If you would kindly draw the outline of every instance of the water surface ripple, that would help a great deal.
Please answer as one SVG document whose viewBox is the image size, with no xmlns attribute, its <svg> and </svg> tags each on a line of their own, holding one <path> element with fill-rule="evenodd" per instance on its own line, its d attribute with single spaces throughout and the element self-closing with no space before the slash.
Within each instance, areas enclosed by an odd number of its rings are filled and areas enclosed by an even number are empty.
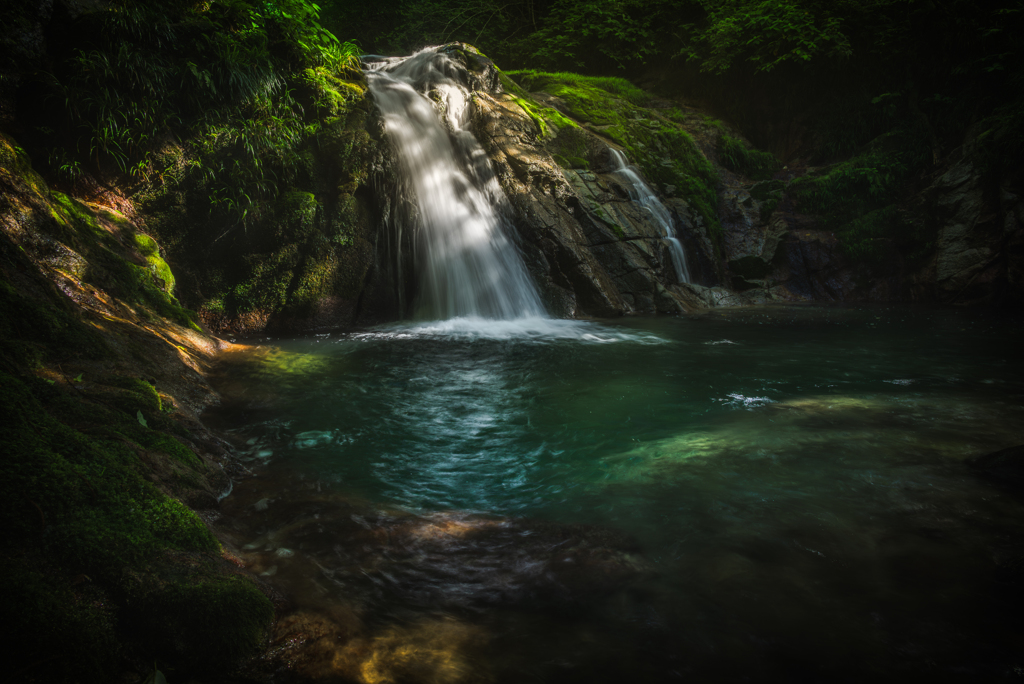
<svg viewBox="0 0 1024 684">
<path fill-rule="evenodd" d="M 280 644 L 295 634 L 333 634 L 333 640 L 289 661 L 308 674 L 372 681 L 833 681 L 919 677 L 969 681 L 1010 679 L 1024 665 L 1022 603 L 1024 509 L 1013 494 L 975 476 L 965 459 L 1024 442 L 1024 377 L 1019 349 L 1022 324 L 967 311 L 890 307 L 791 307 L 720 311 L 677 318 L 637 319 L 604 324 L 536 319 L 511 323 L 469 319 L 262 342 L 224 359 L 217 381 L 228 401 L 213 419 L 236 436 L 252 473 L 224 503 L 245 562 L 291 591 L 299 616 L 281 623 Z"/>
</svg>

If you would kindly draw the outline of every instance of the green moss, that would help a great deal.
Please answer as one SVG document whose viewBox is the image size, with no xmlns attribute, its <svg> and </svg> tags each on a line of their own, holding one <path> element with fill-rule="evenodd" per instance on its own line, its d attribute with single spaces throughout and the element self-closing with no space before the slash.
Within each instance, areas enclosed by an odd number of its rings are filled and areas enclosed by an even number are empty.
<svg viewBox="0 0 1024 684">
<path fill-rule="evenodd" d="M 314 92 L 314 102 L 322 117 L 334 117 L 346 113 L 351 107 L 354 102 L 362 98 L 366 92 L 365 83 L 349 80 L 341 77 L 339 73 L 326 66 L 306 68 L 302 73 L 303 82 Z"/>
<path fill-rule="evenodd" d="M 146 633 L 150 636 L 152 649 L 173 658 L 184 670 L 218 673 L 235 667 L 254 655 L 265 640 L 274 612 L 273 606 L 249 579 L 237 576 L 223 576 L 203 579 L 195 582 L 185 581 L 169 585 L 145 598 L 137 613 Z"/>
<path fill-rule="evenodd" d="M 134 437 L 144 437 L 143 428 L 129 415 L 83 401 L 62 388 L 34 379 L 21 379 L 6 374 L 0 375 L 0 408 L 10 419 L 0 433 L 6 447 L 3 466 L 5 476 L 0 483 L 4 519 L 8 521 L 9 538 L 16 543 L 33 545 L 42 540 L 46 552 L 70 572 L 83 573 L 103 582 L 116 582 L 123 568 L 137 566 L 162 547 L 212 551 L 219 547 L 203 522 L 180 503 L 165 496 L 141 475 L 142 465 L 132 445 Z M 69 425 L 89 427 L 88 433 Z"/>
<path fill-rule="evenodd" d="M 160 255 L 159 246 L 151 237 L 142 233 L 135 233 L 133 237 L 136 247 L 146 260 L 154 277 L 163 284 L 162 289 L 169 294 L 173 294 L 175 283 L 174 277 L 169 266 Z"/>
<path fill-rule="evenodd" d="M 534 70 L 508 71 L 509 76 L 514 77 L 522 86 L 531 91 L 545 90 L 554 95 L 547 86 L 553 85 L 557 88 L 566 85 L 588 89 L 600 89 L 639 107 L 643 107 L 650 103 L 652 96 L 623 78 L 586 76 L 568 72 L 542 72 Z"/>
<path fill-rule="evenodd" d="M 128 390 L 138 398 L 140 404 L 139 408 L 154 411 L 161 411 L 161 401 L 158 393 L 153 385 L 148 382 L 137 378 L 124 376 L 109 376 L 100 382 L 105 385 L 122 388 Z M 127 409 L 130 411 L 135 407 Z"/>
<path fill-rule="evenodd" d="M 40 298 L 28 297 L 8 281 L 5 274 L 0 270 L 0 351 L 17 366 L 34 367 L 47 360 L 58 361 L 77 358 L 98 359 L 110 353 L 106 344 L 96 331 L 82 322 L 62 295 L 54 289 L 44 288 Z M 6 239 L 0 237 L 0 253 L 28 267 L 25 257 L 17 253 Z"/>
<path fill-rule="evenodd" d="M 544 78 L 524 78 L 522 82 L 532 90 L 542 90 L 563 100 L 568 106 L 573 116 L 579 120 L 599 126 L 616 124 L 624 113 L 631 111 L 636 108 L 611 93 L 593 85 L 564 82 L 554 79 L 556 75 L 544 74 Z"/>
<path fill-rule="evenodd" d="M 261 644 L 274 612 L 269 600 L 247 579 L 225 575 L 218 557 L 219 545 L 197 514 L 151 485 L 139 454 L 157 449 L 168 453 L 185 448 L 168 435 L 140 425 L 134 416 L 62 385 L 0 373 L 0 410 L 5 416 L 0 433 L 5 448 L 0 455 L 0 512 L 5 522 L 5 542 L 0 565 L 0 579 L 7 589 L 8 627 L 24 635 L 18 642 L 35 650 L 5 653 L 7 663 L 16 669 L 42 661 L 34 675 L 63 681 L 110 682 L 121 658 L 119 639 L 127 635 L 142 658 L 156 658 L 180 670 L 222 671 L 239 664 Z M 137 379 L 110 377 L 103 386 L 140 396 L 149 393 Z M 200 482 L 192 470 L 176 471 L 180 481 L 196 486 Z M 10 639 L 0 644 L 10 652 Z"/>
<path fill-rule="evenodd" d="M 104 236 L 105 232 L 93 212 L 81 202 L 62 193 L 53 191 L 50 198 L 55 218 L 64 225 L 74 227 L 87 233 L 81 237 L 86 239 Z M 90 239 L 89 244 L 94 243 Z"/>
<path fill-rule="evenodd" d="M 546 138 L 548 134 L 547 125 L 546 121 L 537 113 L 535 103 L 520 97 L 513 97 L 512 99 L 530 116 L 539 130 L 541 138 Z"/>
<path fill-rule="evenodd" d="M 312 193 L 296 190 L 290 190 L 281 194 L 275 205 L 275 218 L 273 222 L 277 239 L 290 241 L 309 237 L 315 226 L 314 222 L 318 206 L 317 200 Z"/>
<path fill-rule="evenodd" d="M 132 306 L 141 306 L 152 310 L 159 315 L 198 330 L 195 313 L 182 307 L 173 296 L 174 278 L 168 264 L 159 256 L 159 248 L 151 238 L 140 233 L 132 233 L 134 245 L 148 262 L 145 267 L 132 263 L 124 254 L 120 242 L 100 224 L 97 214 L 80 202 L 56 191 L 52 195 L 53 225 L 59 228 L 55 236 L 82 255 L 88 265 L 80 276 L 83 281 L 105 290 Z M 121 216 L 105 211 L 105 218 L 120 225 L 125 230 L 134 232 L 134 227 Z"/>
<path fill-rule="evenodd" d="M 281 310 L 287 304 L 288 292 L 295 274 L 295 269 L 300 265 L 300 253 L 297 245 L 291 244 L 282 247 L 278 252 L 246 255 L 244 258 L 249 274 L 248 278 L 234 287 L 223 300 L 228 311 L 243 313 L 258 311 L 272 312 Z"/>
<path fill-rule="evenodd" d="M 718 174 L 687 132 L 674 123 L 650 117 L 650 112 L 640 108 L 650 102 L 651 96 L 623 79 L 579 76 L 575 74 L 519 71 L 511 72 L 523 86 L 532 91 L 543 91 L 560 98 L 573 118 L 592 125 L 597 130 L 623 147 L 648 180 L 658 184 L 675 186 L 677 194 L 698 213 L 714 241 L 721 236 L 721 228 L 717 212 L 717 194 Z M 574 167 L 582 156 L 570 150 L 553 148 L 563 166 Z"/>
<path fill-rule="evenodd" d="M 567 128 L 559 130 L 557 136 L 547 144 L 547 148 L 553 155 L 557 163 L 566 168 L 587 169 L 590 165 L 588 159 L 589 152 L 587 135 L 579 127 Z"/>
<path fill-rule="evenodd" d="M 499 80 L 506 92 L 523 98 L 529 97 L 529 94 L 520 86 L 506 74 L 499 69 Z"/>
<path fill-rule="evenodd" d="M 687 132 L 674 125 L 627 120 L 620 125 L 607 130 L 606 134 L 625 148 L 648 180 L 661 185 L 672 185 L 676 187 L 676 194 L 688 202 L 702 219 L 713 240 L 717 240 L 722 233 L 717 211 L 717 195 L 718 173 L 700 150 Z"/>
<path fill-rule="evenodd" d="M 123 301 L 131 305 L 149 308 L 157 314 L 194 329 L 199 329 L 195 317 L 195 313 L 180 306 L 175 298 L 163 289 L 166 282 L 149 268 L 134 264 L 109 248 L 101 248 L 88 255 L 89 267 L 83 280 L 99 288 L 106 290 Z"/>
<path fill-rule="evenodd" d="M 18 638 L 0 640 L 0 655 L 8 666 L 27 661 L 36 666 L 26 675 L 46 681 L 110 682 L 116 679 L 120 647 L 116 633 L 116 618 L 107 595 L 88 580 L 73 586 L 69 579 L 32 554 L 6 558 L 0 566 L 0 582 L 5 588 L 5 620 L 14 619 Z"/>
</svg>

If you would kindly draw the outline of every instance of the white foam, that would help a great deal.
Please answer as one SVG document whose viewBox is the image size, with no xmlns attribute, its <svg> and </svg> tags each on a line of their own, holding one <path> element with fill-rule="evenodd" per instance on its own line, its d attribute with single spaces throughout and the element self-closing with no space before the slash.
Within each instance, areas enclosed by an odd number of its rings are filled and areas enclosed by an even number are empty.
<svg viewBox="0 0 1024 684">
<path fill-rule="evenodd" d="M 591 322 L 548 318 L 538 316 L 506 320 L 500 320 L 476 317 L 460 317 L 437 321 L 404 324 L 382 327 L 372 331 L 352 335 L 352 339 L 413 339 L 430 338 L 460 340 L 503 340 L 533 342 L 574 341 L 591 344 L 604 344 L 625 342 L 641 344 L 664 344 L 668 341 L 651 333 L 618 329 Z"/>
</svg>

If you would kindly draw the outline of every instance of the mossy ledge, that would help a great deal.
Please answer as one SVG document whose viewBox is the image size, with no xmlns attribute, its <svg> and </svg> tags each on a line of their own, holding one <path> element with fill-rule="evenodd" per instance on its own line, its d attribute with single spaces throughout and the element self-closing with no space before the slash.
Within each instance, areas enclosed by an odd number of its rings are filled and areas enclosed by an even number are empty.
<svg viewBox="0 0 1024 684">
<path fill-rule="evenodd" d="M 261 650 L 276 611 L 264 588 L 235 563 L 205 521 L 229 482 L 222 466 L 231 464 L 220 444 L 197 421 L 196 412 L 215 398 L 201 373 L 219 343 L 199 331 L 195 314 L 181 307 L 173 296 L 174 280 L 156 242 L 113 208 L 88 205 L 48 189 L 11 138 L 0 137 L 0 409 L 3 413 L 0 506 L 7 527 L 0 565 L 7 607 L 0 653 L 19 681 L 50 682 L 141 681 L 155 666 L 178 680 L 227 676 Z"/>
<path fill-rule="evenodd" d="M 592 132 L 605 138 L 627 151 L 628 157 L 639 166 L 646 178 L 658 187 L 670 186 L 697 212 L 714 240 L 721 234 L 721 228 L 717 212 L 719 175 L 717 171 L 683 126 L 667 117 L 658 116 L 648 107 L 653 96 L 620 77 L 591 77 L 562 72 L 552 73 L 527 70 L 506 72 L 524 90 L 547 93 L 575 122 L 551 106 L 543 109 L 534 106 L 530 116 L 546 118 L 553 123 L 552 113 L 572 126 L 578 121 Z M 556 139 L 553 152 L 562 166 L 583 167 L 582 154 L 572 152 L 573 140 L 570 132 L 564 142 Z"/>
</svg>

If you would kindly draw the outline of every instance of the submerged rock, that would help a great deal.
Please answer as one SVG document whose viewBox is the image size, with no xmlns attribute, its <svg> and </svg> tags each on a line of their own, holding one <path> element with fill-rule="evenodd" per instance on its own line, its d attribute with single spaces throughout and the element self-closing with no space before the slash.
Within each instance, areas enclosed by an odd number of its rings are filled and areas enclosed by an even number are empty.
<svg viewBox="0 0 1024 684">
<path fill-rule="evenodd" d="M 251 528 L 268 530 L 255 541 L 236 536 L 237 543 L 245 543 L 243 556 L 251 570 L 258 574 L 273 566 L 292 586 L 296 605 L 314 607 L 321 599 L 324 587 L 339 587 L 327 593 L 334 600 L 352 601 L 381 610 L 398 606 L 436 609 L 529 604 L 573 605 L 599 594 L 608 594 L 653 571 L 633 539 L 616 530 L 597 526 L 556 524 L 535 520 L 472 515 L 456 511 L 422 515 L 377 510 L 360 503 L 328 496 L 281 501 L 270 509 L 239 508 L 235 535 L 246 535 Z M 238 492 L 232 508 L 244 506 L 247 493 Z"/>
</svg>

